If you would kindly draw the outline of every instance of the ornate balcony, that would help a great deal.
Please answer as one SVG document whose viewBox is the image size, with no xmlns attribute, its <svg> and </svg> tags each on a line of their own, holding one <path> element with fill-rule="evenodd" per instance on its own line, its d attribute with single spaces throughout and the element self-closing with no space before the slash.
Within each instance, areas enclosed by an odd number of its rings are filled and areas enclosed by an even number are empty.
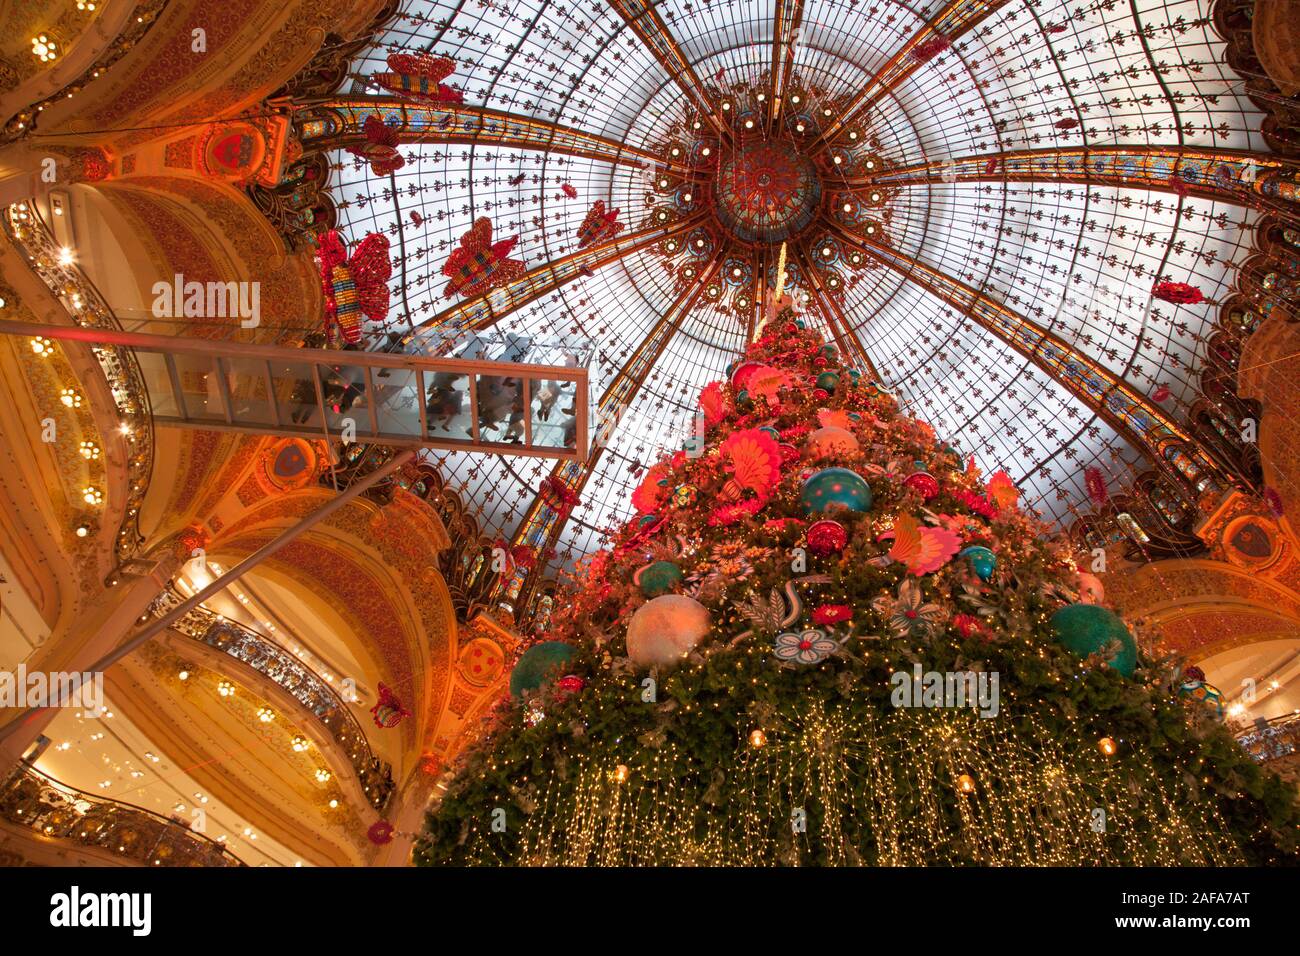
<svg viewBox="0 0 1300 956">
<path fill-rule="evenodd" d="M 92 795 L 63 784 L 25 764 L 19 764 L 0 783 L 0 819 L 24 827 L 45 838 L 70 842 L 85 847 L 102 849 L 122 858 L 145 866 L 180 866 L 241 867 L 246 865 L 220 843 L 190 829 L 186 824 L 125 803 Z"/>
<path fill-rule="evenodd" d="M 368 801 L 380 813 L 386 808 L 395 788 L 390 764 L 381 761 L 373 754 L 364 731 L 338 693 L 287 650 L 251 629 L 202 608 L 195 608 L 174 625 L 174 629 L 197 641 L 222 652 L 270 679 L 291 695 L 309 712 L 315 716 L 349 759 Z M 183 601 L 182 595 L 170 590 L 162 594 L 151 609 L 154 614 L 160 616 Z"/>
</svg>

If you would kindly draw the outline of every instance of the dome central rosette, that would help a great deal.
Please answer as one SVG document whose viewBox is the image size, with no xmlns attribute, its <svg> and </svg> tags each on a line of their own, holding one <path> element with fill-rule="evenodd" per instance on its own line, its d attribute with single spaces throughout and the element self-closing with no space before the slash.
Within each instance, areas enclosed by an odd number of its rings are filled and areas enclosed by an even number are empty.
<svg viewBox="0 0 1300 956">
<path fill-rule="evenodd" d="M 718 221 L 734 238 L 747 243 L 779 243 L 797 235 L 810 225 L 816 216 L 823 190 L 814 163 L 789 140 L 767 140 L 742 144 L 721 158 L 713 185 L 714 204 Z"/>
</svg>

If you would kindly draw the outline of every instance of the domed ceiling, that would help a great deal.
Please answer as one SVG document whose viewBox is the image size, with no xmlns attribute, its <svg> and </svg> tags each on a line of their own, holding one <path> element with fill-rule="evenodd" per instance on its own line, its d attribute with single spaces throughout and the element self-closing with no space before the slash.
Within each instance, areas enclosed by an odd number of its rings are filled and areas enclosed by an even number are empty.
<svg viewBox="0 0 1300 956">
<path fill-rule="evenodd" d="M 1092 466 L 1117 485 L 1146 455 L 1125 424 L 1163 413 L 1176 421 L 1191 400 L 1215 308 L 1152 300 L 1156 281 L 1189 283 L 1211 300 L 1224 298 L 1259 213 L 1246 205 L 1254 172 L 1232 150 L 1265 151 L 1257 113 L 1221 60 L 1222 45 L 1197 2 L 932 2 L 924 5 L 856 0 L 596 2 L 408 0 L 386 34 L 353 65 L 352 95 L 389 95 L 374 80 L 391 52 L 430 53 L 456 61 L 447 82 L 466 102 L 548 124 L 547 150 L 490 142 L 403 145 L 404 168 L 383 176 L 348 152 L 337 153 L 341 228 L 354 238 L 381 231 L 393 240 L 395 312 L 434 332 L 418 341 L 432 348 L 455 297 L 445 297 L 444 263 L 477 218 L 491 218 L 494 239 L 519 237 L 511 255 L 533 270 L 590 247 L 593 202 L 618 213 L 617 249 L 538 298 L 497 318 L 493 331 L 594 344 L 593 390 L 629 406 L 587 475 L 567 473 L 581 497 L 558 543 L 560 561 L 599 548 L 601 529 L 631 514 L 629 497 L 643 467 L 688 435 L 699 389 L 718 378 L 754 332 L 755 302 L 772 293 L 785 245 L 784 286 L 816 327 L 987 471 L 1005 467 L 1044 516 L 1061 519 L 1086 499 L 1083 470 Z M 451 453 L 437 461 L 491 527 L 510 537 L 529 513 L 552 462 Z M 575 148 L 565 129 L 599 138 L 600 151 Z"/>
</svg>

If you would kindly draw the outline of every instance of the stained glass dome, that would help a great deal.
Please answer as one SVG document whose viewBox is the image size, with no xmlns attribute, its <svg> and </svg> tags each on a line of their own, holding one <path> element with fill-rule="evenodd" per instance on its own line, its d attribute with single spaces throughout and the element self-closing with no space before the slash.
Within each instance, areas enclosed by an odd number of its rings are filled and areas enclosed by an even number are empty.
<svg viewBox="0 0 1300 956">
<path fill-rule="evenodd" d="M 600 2 L 407 0 L 387 32 L 353 63 L 352 99 L 392 96 L 374 80 L 391 52 L 429 53 L 455 61 L 447 79 L 465 103 L 432 119 L 464 127 L 455 145 L 405 140 L 403 168 L 380 176 L 363 158 L 339 152 L 340 227 L 354 236 L 382 231 L 394 242 L 394 305 L 427 348 L 445 348 L 460 299 L 444 297 L 443 265 L 475 220 L 487 216 L 537 282 L 528 295 L 498 294 L 488 321 L 495 333 L 596 342 L 593 388 L 618 426 L 585 463 L 561 471 L 582 501 L 563 522 L 550 514 L 538 491 L 554 466 L 540 461 L 452 453 L 436 460 L 490 528 L 556 545 L 555 565 L 600 547 L 602 529 L 630 514 L 629 496 L 646 464 L 689 434 L 701 387 L 717 379 L 753 334 L 761 303 L 782 284 L 810 323 L 987 471 L 1005 467 L 1037 510 L 1062 522 L 1086 499 L 1085 468 L 1119 485 L 1154 455 L 1152 435 L 1174 426 L 1195 396 L 1215 309 L 1152 297 L 1158 282 L 1186 283 L 1214 301 L 1227 295 L 1261 212 L 1260 115 L 1222 60 L 1222 45 L 1204 8 L 1191 1 L 1069 4 L 1056 0 L 910 3 L 856 0 L 684 0 Z M 590 243 L 593 203 L 623 224 L 617 236 Z"/>
</svg>

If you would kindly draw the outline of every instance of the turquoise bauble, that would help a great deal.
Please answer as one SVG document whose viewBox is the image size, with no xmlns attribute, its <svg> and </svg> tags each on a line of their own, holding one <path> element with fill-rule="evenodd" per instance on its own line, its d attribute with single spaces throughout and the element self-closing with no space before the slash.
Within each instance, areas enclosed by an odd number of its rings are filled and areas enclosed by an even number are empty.
<svg viewBox="0 0 1300 956">
<path fill-rule="evenodd" d="M 803 485 L 800 498 L 800 503 L 805 514 L 810 514 L 843 510 L 855 512 L 864 512 L 870 509 L 872 502 L 872 494 L 868 483 L 860 476 L 849 469 L 836 467 L 819 470 L 808 477 Z"/>
<path fill-rule="evenodd" d="M 851 368 L 847 370 L 848 374 L 855 385 L 859 383 L 862 374 L 856 369 Z"/>
<path fill-rule="evenodd" d="M 654 523 L 658 520 L 658 516 L 654 514 L 648 514 L 641 517 L 638 521 L 638 527 L 646 527 Z"/>
<path fill-rule="evenodd" d="M 533 646 L 526 651 L 515 665 L 510 676 L 510 692 L 513 697 L 520 698 L 525 691 L 534 691 L 541 687 L 547 677 L 555 677 L 553 673 L 569 663 L 575 653 L 575 648 L 569 644 L 557 641 L 546 641 Z"/>
<path fill-rule="evenodd" d="M 779 443 L 781 439 L 781 435 L 780 431 L 773 427 L 769 426 L 761 426 L 759 430 L 771 436 L 776 441 Z"/>
<path fill-rule="evenodd" d="M 1215 686 L 1203 681 L 1196 680 L 1183 683 L 1179 689 L 1179 695 L 1196 701 L 1203 704 L 1213 711 L 1218 719 L 1222 720 L 1224 716 L 1224 697 L 1221 691 Z"/>
<path fill-rule="evenodd" d="M 684 574 L 679 566 L 669 561 L 656 561 L 639 569 L 634 576 L 634 581 L 646 597 L 655 597 L 670 592 L 675 585 L 683 580 Z"/>
<path fill-rule="evenodd" d="M 1106 663 L 1125 677 L 1132 676 L 1137 660 L 1136 642 L 1120 618 L 1111 611 L 1097 605 L 1071 604 L 1058 610 L 1051 616 L 1051 623 L 1057 639 L 1067 650 L 1081 658 L 1101 652 L 1114 641 L 1119 642 L 1119 651 Z"/>
<path fill-rule="evenodd" d="M 725 369 L 725 377 L 729 380 L 740 363 L 739 359 L 728 364 Z"/>
<path fill-rule="evenodd" d="M 966 558 L 975 572 L 981 579 L 986 580 L 993 574 L 997 564 L 996 555 L 990 549 L 980 546 L 974 546 L 966 548 L 959 552 L 959 557 Z"/>
<path fill-rule="evenodd" d="M 820 351 L 821 355 L 829 361 L 835 361 L 838 357 L 838 349 L 833 344 L 827 344 L 822 346 Z"/>
<path fill-rule="evenodd" d="M 824 371 L 817 376 L 816 383 L 817 387 L 829 393 L 833 393 L 838 385 L 840 380 L 839 374 L 833 371 Z"/>
<path fill-rule="evenodd" d="M 738 407 L 748 407 L 751 403 L 750 397 L 748 391 L 745 389 L 740 389 L 736 395 L 736 402 Z"/>
<path fill-rule="evenodd" d="M 805 321 L 801 319 L 796 319 L 795 324 L 798 329 L 803 330 L 807 328 Z"/>
</svg>

